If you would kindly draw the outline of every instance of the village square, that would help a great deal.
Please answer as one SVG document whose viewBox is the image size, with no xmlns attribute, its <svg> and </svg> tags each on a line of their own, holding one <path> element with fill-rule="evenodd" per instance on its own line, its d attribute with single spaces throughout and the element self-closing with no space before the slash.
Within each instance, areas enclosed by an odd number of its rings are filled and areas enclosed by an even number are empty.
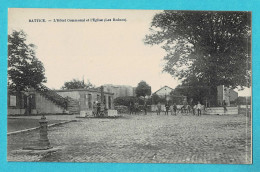
<svg viewBox="0 0 260 172">
<path fill-rule="evenodd" d="M 141 35 L 145 39 L 137 41 L 143 46 L 160 44 L 165 52 L 164 57 L 157 57 L 159 62 L 163 59 L 165 63 L 161 66 L 155 63 L 159 70 L 168 73 L 167 77 L 157 72 L 152 73 L 153 66 L 152 59 L 147 60 L 151 54 L 149 50 L 143 60 L 137 55 L 136 60 L 126 59 L 121 60 L 123 55 L 128 55 L 124 51 L 120 52 L 116 60 L 100 51 L 89 51 L 94 57 L 86 57 L 80 58 L 89 60 L 88 67 L 81 68 L 71 67 L 77 63 L 81 64 L 74 59 L 69 64 L 62 60 L 49 63 L 37 57 L 38 51 L 35 45 L 27 42 L 30 35 L 30 29 L 24 30 L 11 30 L 8 37 L 8 132 L 7 161 L 73 162 L 109 162 L 132 163 L 182 163 L 225 164 L 248 164 L 252 163 L 251 82 L 251 52 L 249 52 L 251 44 L 251 13 L 241 12 L 209 12 L 161 11 L 156 13 L 151 13 L 150 29 L 154 30 Z M 64 75 L 69 75 L 77 70 L 82 74 L 81 78 L 74 75 L 68 79 Z M 73 44 L 68 46 L 62 38 L 63 48 L 72 51 Z M 110 44 L 99 43 L 97 47 L 104 45 L 104 51 L 111 51 L 105 48 Z M 94 71 L 94 76 L 85 74 L 85 70 Z M 132 37 L 126 38 L 121 35 L 118 39 L 128 39 L 132 41 Z M 102 60 L 95 64 L 95 55 Z M 111 43 L 113 47 L 119 47 L 118 43 Z M 247 94 L 240 94 L 245 90 L 249 90 Z M 123 22 L 131 22 L 131 18 Z M 117 39 L 108 36 L 108 39 Z M 125 27 L 123 23 L 119 28 Z M 120 74 L 124 72 L 125 78 Z M 57 80 L 60 85 L 56 87 Z"/>
</svg>

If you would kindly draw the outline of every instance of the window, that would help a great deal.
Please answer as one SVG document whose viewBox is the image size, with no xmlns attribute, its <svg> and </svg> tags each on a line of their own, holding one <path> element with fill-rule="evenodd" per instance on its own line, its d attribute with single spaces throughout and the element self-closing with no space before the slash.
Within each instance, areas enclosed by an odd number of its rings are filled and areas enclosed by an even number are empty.
<svg viewBox="0 0 260 172">
<path fill-rule="evenodd" d="M 12 106 L 16 106 L 16 96 L 12 95 L 10 95 L 10 100 L 9 105 Z"/>
</svg>

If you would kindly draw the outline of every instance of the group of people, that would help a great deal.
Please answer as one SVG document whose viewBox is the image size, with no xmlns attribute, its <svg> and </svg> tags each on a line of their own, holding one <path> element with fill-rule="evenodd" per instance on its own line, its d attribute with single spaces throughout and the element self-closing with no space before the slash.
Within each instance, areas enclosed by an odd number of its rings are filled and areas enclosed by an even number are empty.
<svg viewBox="0 0 260 172">
<path fill-rule="evenodd" d="M 139 110 L 139 105 L 136 101 L 135 103 L 131 102 L 130 101 L 129 110 L 130 114 L 137 114 L 138 113 L 140 109 Z M 145 111 L 144 109 L 146 115 L 147 111 L 147 109 L 146 111 L 147 107 L 146 103 L 145 103 L 144 107 Z"/>
<path fill-rule="evenodd" d="M 203 107 L 200 103 L 199 101 L 197 105 L 194 105 L 193 110 L 193 115 L 195 115 L 196 114 L 195 110 L 196 112 L 197 110 L 197 115 L 200 116 L 201 116 L 201 112 L 203 108 Z"/>
<path fill-rule="evenodd" d="M 198 104 L 197 104 L 192 107 L 190 105 L 183 105 L 181 109 L 179 109 L 183 111 L 187 107 L 187 111 L 189 111 L 189 108 L 188 107 L 191 107 L 191 108 L 193 115 L 196 115 L 201 116 L 201 112 L 203 108 L 203 104 L 202 106 L 200 103 L 199 101 Z M 169 105 L 169 103 L 166 103 L 165 106 L 165 115 L 168 115 L 170 110 L 171 115 L 177 115 L 178 108 L 176 104 L 176 103 Z M 157 105 L 157 110 L 156 108 L 157 114 L 157 115 L 161 115 L 160 114 L 162 110 L 161 108 L 162 108 L 160 101 Z"/>
<path fill-rule="evenodd" d="M 94 116 L 95 116 L 97 117 L 101 115 L 101 103 L 99 101 L 95 101 L 93 104 L 93 112 Z"/>
<path fill-rule="evenodd" d="M 192 107 L 193 106 L 187 105 L 183 105 L 181 109 L 178 109 L 176 103 L 169 105 L 171 104 L 167 103 L 165 105 L 165 115 L 169 115 L 169 113 L 176 116 L 179 111 L 185 111 L 187 113 L 192 111 L 193 115 L 201 116 L 201 112 L 202 112 L 204 106 L 198 102 L 197 104 Z M 134 102 L 130 102 L 129 106 L 129 110 L 130 114 L 136 114 L 140 112 L 141 111 L 143 111 L 146 116 L 147 114 L 147 105 L 145 101 L 144 105 L 140 106 L 139 105 L 137 102 L 133 103 Z M 156 105 L 156 111 L 157 115 L 160 115 L 162 111 L 162 106 L 160 102 Z"/>
<path fill-rule="evenodd" d="M 169 103 L 166 103 L 165 106 L 165 115 L 168 115 L 170 109 L 171 115 L 177 115 L 177 106 L 175 102 L 173 105 L 169 105 Z M 157 110 L 157 115 L 160 115 L 161 111 L 161 106 L 162 108 L 160 101 L 157 105 L 157 109 L 156 112 Z"/>
<path fill-rule="evenodd" d="M 195 115 L 201 116 L 201 112 L 203 108 L 203 104 L 202 106 L 199 101 L 198 104 L 194 105 L 193 107 L 189 105 L 183 105 L 179 110 L 176 104 L 175 102 L 174 104 L 170 105 L 167 103 L 165 105 L 165 115 L 168 115 L 170 110 L 171 115 L 177 115 L 177 111 L 180 110 L 178 111 L 186 112 L 186 113 L 190 112 L 191 109 L 194 116 Z M 160 115 L 162 106 L 161 107 L 160 101 L 157 105 L 157 115 Z"/>
</svg>

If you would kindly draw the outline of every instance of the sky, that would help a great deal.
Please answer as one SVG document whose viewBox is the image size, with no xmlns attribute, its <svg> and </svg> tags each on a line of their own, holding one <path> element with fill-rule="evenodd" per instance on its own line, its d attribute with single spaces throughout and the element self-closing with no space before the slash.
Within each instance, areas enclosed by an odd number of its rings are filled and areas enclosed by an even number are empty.
<svg viewBox="0 0 260 172">
<path fill-rule="evenodd" d="M 14 30 L 23 30 L 27 35 L 27 42 L 37 45 L 36 54 L 37 58 L 44 64 L 47 81 L 46 86 L 52 89 L 60 89 L 65 82 L 73 79 L 88 80 L 94 85 L 99 86 L 104 84 L 125 85 L 136 87 L 138 83 L 142 80 L 146 81 L 151 87 L 153 93 L 165 85 L 174 88 L 181 82 L 171 76 L 167 73 L 162 72 L 164 63 L 163 58 L 166 54 L 164 50 L 159 46 L 155 46 L 145 45 L 143 41 L 146 34 L 149 34 L 149 29 L 153 16 L 161 11 L 149 10 L 114 10 L 58 9 L 9 9 L 8 22 L 8 30 L 9 34 Z M 244 96 L 251 95 L 250 88 L 243 91 L 239 91 L 239 96 Z M 35 19 L 45 19 L 46 22 L 28 22 Z M 71 22 L 73 19 L 85 19 L 85 22 Z M 62 19 L 67 22 L 54 22 L 54 19 Z M 113 18 L 117 19 L 121 19 L 124 21 L 113 21 Z M 103 21 L 93 22 L 93 19 L 99 20 L 103 19 Z M 105 19 L 111 19 L 111 21 L 105 21 Z"/>
</svg>

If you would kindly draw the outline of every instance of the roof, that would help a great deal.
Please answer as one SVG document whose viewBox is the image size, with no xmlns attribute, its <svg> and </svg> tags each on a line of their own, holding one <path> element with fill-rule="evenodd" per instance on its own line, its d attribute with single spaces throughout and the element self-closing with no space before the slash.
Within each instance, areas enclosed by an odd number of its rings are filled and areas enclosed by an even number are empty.
<svg viewBox="0 0 260 172">
<path fill-rule="evenodd" d="M 155 94 L 159 91 L 165 88 L 166 87 L 170 88 L 171 90 L 175 90 L 174 89 L 170 87 L 165 85 L 165 86 L 159 89 L 152 94 Z"/>
<path fill-rule="evenodd" d="M 95 88 L 91 88 L 89 89 L 72 89 L 58 90 L 54 90 L 52 91 L 59 92 L 68 92 L 81 91 L 96 92 L 100 93 L 101 91 L 99 89 Z M 105 94 L 109 94 L 113 95 L 115 93 L 107 92 L 104 91 Z"/>
</svg>

